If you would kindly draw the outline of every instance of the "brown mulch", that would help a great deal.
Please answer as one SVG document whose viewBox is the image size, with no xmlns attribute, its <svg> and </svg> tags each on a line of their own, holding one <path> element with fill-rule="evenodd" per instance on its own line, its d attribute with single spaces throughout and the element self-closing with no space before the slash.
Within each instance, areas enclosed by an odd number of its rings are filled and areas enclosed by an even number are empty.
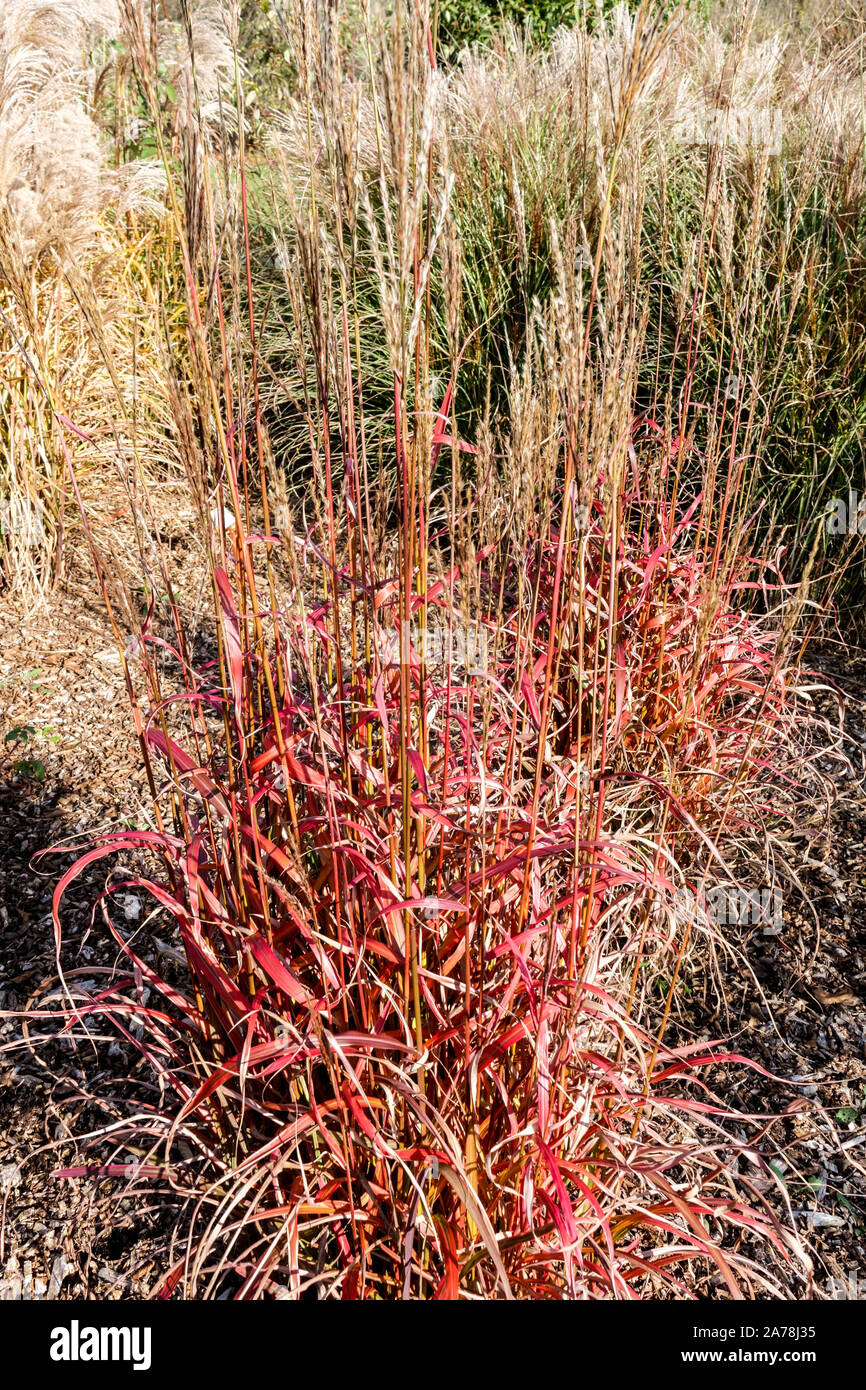
<svg viewBox="0 0 866 1390">
<path fill-rule="evenodd" d="M 786 894 L 782 934 L 773 937 L 751 927 L 741 947 L 752 973 L 730 970 L 723 981 L 733 1024 L 735 1049 L 777 1077 L 799 1084 L 787 1088 L 748 1069 L 726 1070 L 724 1094 L 740 1111 L 770 1114 L 787 1108 L 795 1111 L 776 1123 L 759 1147 L 786 1187 L 798 1230 L 813 1260 L 816 1296 L 833 1296 L 831 1281 L 840 1279 L 853 1288 L 866 1265 L 866 692 L 866 654 L 824 649 L 810 659 L 844 696 L 845 770 L 828 758 L 824 770 L 833 777 L 835 795 L 826 827 L 804 827 L 794 836 L 795 870 L 805 892 Z M 816 704 L 831 718 L 839 718 L 834 695 L 816 695 Z M 758 1172 L 746 1172 L 759 1191 L 768 1189 Z"/>
<path fill-rule="evenodd" d="M 797 844 L 804 899 L 786 898 L 784 930 L 779 938 L 745 930 L 739 945 L 754 974 L 730 966 L 724 980 L 730 1014 L 725 1029 L 715 1017 L 693 1020 L 706 1037 L 732 1033 L 735 1048 L 784 1083 L 738 1066 L 709 1078 L 741 1111 L 768 1116 L 789 1109 L 762 1137 L 759 1150 L 783 1183 L 814 1264 L 814 1296 L 828 1297 L 829 1280 L 866 1268 L 866 706 L 866 655 L 843 658 L 822 652 L 822 666 L 846 694 L 846 733 L 853 774 L 839 776 L 828 833 L 805 829 Z M 37 609 L 6 595 L 0 607 L 0 737 L 27 724 L 37 732 L 26 744 L 0 745 L 0 1010 L 17 1011 L 57 973 L 50 900 L 58 877 L 74 855 L 32 861 L 48 845 L 81 844 L 113 828 L 149 825 L 149 800 L 117 655 L 92 572 L 77 558 L 69 581 Z M 119 1202 L 115 1183 L 70 1182 L 50 1175 L 76 1156 L 72 1133 L 97 1122 L 83 1096 L 83 1084 L 94 1057 L 54 1043 L 47 1054 L 14 1047 L 0 1053 L 0 1298 L 146 1298 L 164 1272 L 165 1240 L 173 1212 L 156 1204 L 150 1211 Z M 63 910 L 65 968 L 111 966 L 116 955 L 98 926 L 91 931 L 91 908 L 111 869 L 97 863 L 69 890 Z M 743 1174 L 781 1215 L 785 1206 L 774 1178 L 743 1163 Z M 9 1017 L 0 1022 L 0 1043 L 20 1037 L 20 1023 Z M 809 1284 L 792 1273 L 790 1297 L 809 1296 Z M 175 557 L 181 577 L 186 556 L 181 544 Z M 133 919 L 140 908 L 133 897 L 128 908 Z M 113 1062 L 122 1076 L 123 1054 Z"/>
<path fill-rule="evenodd" d="M 4 847 L 0 867 L 0 1010 L 18 1010 L 56 975 L 51 903 L 56 878 L 75 858 L 73 851 L 33 863 L 33 856 L 50 845 L 81 844 L 109 830 L 147 821 L 147 790 L 111 630 L 97 599 L 75 583 L 52 596 L 48 606 L 31 612 L 7 600 L 0 615 L 0 699 L 4 735 L 29 723 L 37 732 L 25 744 L 5 744 L 0 769 L 0 833 Z M 51 1178 L 51 1172 L 73 1158 L 75 1146 L 56 1142 L 88 1121 L 78 1088 L 89 1060 L 55 1047 L 47 1060 L 39 1051 L 15 1049 L 0 1057 L 0 1186 L 4 1203 L 0 1260 L 0 1298 L 144 1296 L 158 1271 L 149 1267 L 150 1217 L 120 1212 L 105 1183 L 101 1189 Z M 90 933 L 92 903 L 105 881 L 106 869 L 98 865 L 70 889 L 63 909 L 64 965 L 78 969 L 113 963 L 114 955 L 98 928 Z M 0 1025 L 4 1043 L 20 1035 L 19 1023 L 10 1019 Z M 41 765 L 21 772 L 15 765 L 25 761 Z"/>
</svg>

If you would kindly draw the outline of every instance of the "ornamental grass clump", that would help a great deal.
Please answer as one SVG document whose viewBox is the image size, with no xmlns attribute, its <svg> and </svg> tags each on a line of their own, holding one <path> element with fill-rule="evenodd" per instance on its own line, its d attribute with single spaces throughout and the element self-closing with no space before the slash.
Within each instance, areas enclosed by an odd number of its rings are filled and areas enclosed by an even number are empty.
<svg viewBox="0 0 866 1390">
<path fill-rule="evenodd" d="M 677 906 L 724 862 L 724 837 L 753 839 L 752 806 L 772 799 L 775 773 L 798 768 L 791 690 L 764 625 L 731 611 L 736 581 L 720 586 L 706 617 L 707 558 L 697 549 L 687 516 L 648 505 L 634 533 L 624 524 L 612 549 L 598 498 L 581 533 L 559 488 L 546 529 L 525 546 L 480 544 L 472 561 L 399 570 L 369 568 L 362 499 L 344 498 L 346 552 L 333 568 L 311 535 L 286 536 L 299 558 L 294 602 L 268 640 L 241 555 L 251 538 L 236 524 L 232 556 L 213 570 L 219 617 L 219 676 L 189 673 L 187 739 L 167 734 L 168 701 L 157 702 L 144 721 L 142 739 L 172 807 L 164 830 L 116 834 L 88 852 L 57 886 L 58 911 L 67 883 L 94 858 L 147 847 L 163 857 L 165 878 L 114 882 L 102 906 L 127 968 L 94 999 L 70 991 L 67 1026 L 79 1033 L 110 1019 L 129 1042 L 134 1018 L 149 1080 L 127 1124 L 99 1142 L 149 1138 L 141 1166 L 102 1161 L 94 1173 L 166 1181 L 191 1209 L 189 1249 L 166 1278 L 189 1296 L 301 1294 L 312 1287 L 344 1297 L 577 1297 L 680 1289 L 689 1260 L 714 1260 L 733 1294 L 775 1287 L 744 1234 L 796 1252 L 794 1235 L 731 1183 L 726 1107 L 700 1079 L 705 1068 L 742 1063 L 719 1043 L 679 1044 L 666 1038 L 667 1010 L 646 993 L 645 968 L 672 980 L 710 922 Z M 145 889 L 175 926 L 186 964 L 183 982 L 170 986 L 114 919 L 111 895 Z M 411 500 L 419 439 L 409 431 L 404 493 Z M 411 503 L 398 542 L 409 550 L 421 518 Z"/>
</svg>

